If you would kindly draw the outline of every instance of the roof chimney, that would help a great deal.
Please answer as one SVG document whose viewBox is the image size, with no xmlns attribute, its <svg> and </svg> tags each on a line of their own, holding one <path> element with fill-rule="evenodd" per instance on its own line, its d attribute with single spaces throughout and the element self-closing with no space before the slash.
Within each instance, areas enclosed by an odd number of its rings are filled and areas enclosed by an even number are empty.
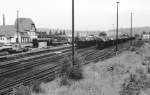
<svg viewBox="0 0 150 95">
<path fill-rule="evenodd" d="M 3 26 L 5 26 L 5 14 L 3 14 Z"/>
</svg>

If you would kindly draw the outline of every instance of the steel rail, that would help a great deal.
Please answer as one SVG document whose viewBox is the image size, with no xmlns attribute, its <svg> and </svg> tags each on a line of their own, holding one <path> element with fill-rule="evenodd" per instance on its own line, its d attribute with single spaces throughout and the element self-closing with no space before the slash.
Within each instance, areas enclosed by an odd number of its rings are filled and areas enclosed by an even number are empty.
<svg viewBox="0 0 150 95">
<path fill-rule="evenodd" d="M 109 58 L 108 56 L 113 56 L 113 54 L 115 54 L 114 51 L 111 49 L 110 52 L 105 52 L 103 54 L 99 52 L 100 53 L 100 55 L 96 54 L 97 56 L 95 56 L 95 59 L 92 60 L 92 59 L 86 62 L 91 62 L 95 60 L 104 59 L 108 57 Z M 95 53 L 91 54 L 92 57 Z M 44 77 L 48 75 L 42 76 Z M 3 87 L 7 87 L 7 86 L 3 86 Z M 54 72 L 57 72 L 57 71 L 54 71 Z M 28 78 L 25 79 L 28 80 Z M 29 80 L 32 80 L 29 78 Z M 5 90 L 2 90 L 2 92 Z M 50 71 L 52 71 L 52 69 Z M 42 79 L 41 76 L 40 77 Z M 40 74 L 43 75 L 43 74 Z M 36 77 L 36 76 L 33 76 Z M 22 81 L 23 81 L 23 78 Z M 0 90 L 1 91 L 1 89 Z M 49 71 L 48 71 L 49 72 Z M 49 73 L 50 74 L 50 73 Z M 1 93 L 1 92 L 0 93 Z"/>
</svg>

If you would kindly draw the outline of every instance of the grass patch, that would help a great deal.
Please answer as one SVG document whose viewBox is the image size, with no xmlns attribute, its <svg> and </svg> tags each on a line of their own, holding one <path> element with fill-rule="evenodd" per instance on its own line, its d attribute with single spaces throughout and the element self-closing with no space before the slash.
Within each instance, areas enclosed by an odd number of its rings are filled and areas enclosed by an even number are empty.
<svg viewBox="0 0 150 95">
<path fill-rule="evenodd" d="M 139 48 L 144 45 L 145 42 L 140 40 L 138 41 L 133 42 L 132 46 L 135 47 L 139 47 Z"/>
<path fill-rule="evenodd" d="M 145 90 L 149 88 L 150 88 L 150 79 L 144 71 L 144 68 L 137 68 L 135 71 L 137 72 L 134 74 L 130 74 L 130 75 L 126 80 L 125 78 L 123 85 L 122 83 L 121 88 L 120 95 L 142 95 L 140 94 L 141 92 L 141 91 Z"/>
</svg>

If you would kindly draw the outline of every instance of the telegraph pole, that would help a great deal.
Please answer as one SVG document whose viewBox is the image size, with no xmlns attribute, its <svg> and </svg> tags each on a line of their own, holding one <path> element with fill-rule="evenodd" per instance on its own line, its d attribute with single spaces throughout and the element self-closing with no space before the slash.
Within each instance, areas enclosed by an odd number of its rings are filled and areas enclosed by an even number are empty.
<svg viewBox="0 0 150 95">
<path fill-rule="evenodd" d="M 19 11 L 17 11 L 17 37 L 16 42 L 19 43 Z"/>
<path fill-rule="evenodd" d="M 74 51 L 75 53 L 74 46 L 74 0 L 72 0 L 72 65 L 74 66 L 75 65 L 74 58 Z"/>
<path fill-rule="evenodd" d="M 132 11 L 130 15 L 131 15 L 131 28 L 130 35 L 132 38 Z M 132 39 L 130 45 L 132 46 Z"/>
<path fill-rule="evenodd" d="M 115 32 L 114 24 L 112 24 L 113 28 L 112 27 L 112 32 Z M 115 43 L 113 40 L 113 45 L 114 47 Z M 114 48 L 114 50 L 115 50 L 115 49 Z"/>
<path fill-rule="evenodd" d="M 5 26 L 5 14 L 3 14 L 3 26 Z"/>
<path fill-rule="evenodd" d="M 119 2 L 115 2 L 117 3 L 117 23 L 116 36 L 116 54 L 118 50 L 118 6 Z"/>
</svg>

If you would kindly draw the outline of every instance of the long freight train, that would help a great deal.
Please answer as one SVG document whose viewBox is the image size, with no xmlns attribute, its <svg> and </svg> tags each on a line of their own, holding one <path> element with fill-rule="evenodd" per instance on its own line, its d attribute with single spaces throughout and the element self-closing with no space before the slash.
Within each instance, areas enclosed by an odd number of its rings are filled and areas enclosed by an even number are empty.
<svg viewBox="0 0 150 95">
<path fill-rule="evenodd" d="M 101 39 L 97 40 L 97 43 L 96 44 L 98 49 L 101 49 L 115 45 L 116 43 L 120 44 L 126 42 L 130 40 L 134 40 L 136 38 L 132 37 L 121 37 L 116 40 L 117 39 L 111 39 L 105 40 Z"/>
<path fill-rule="evenodd" d="M 78 38 L 76 41 L 76 47 L 79 48 L 86 48 L 92 46 L 97 46 L 98 49 L 101 49 L 115 45 L 117 41 L 118 44 L 126 42 L 130 40 L 134 40 L 136 38 L 132 37 L 126 36 L 121 36 L 121 38 L 120 36 L 116 42 L 116 39 L 112 39 L 108 37 L 96 37 L 98 38 L 92 37 L 86 37 Z"/>
</svg>

